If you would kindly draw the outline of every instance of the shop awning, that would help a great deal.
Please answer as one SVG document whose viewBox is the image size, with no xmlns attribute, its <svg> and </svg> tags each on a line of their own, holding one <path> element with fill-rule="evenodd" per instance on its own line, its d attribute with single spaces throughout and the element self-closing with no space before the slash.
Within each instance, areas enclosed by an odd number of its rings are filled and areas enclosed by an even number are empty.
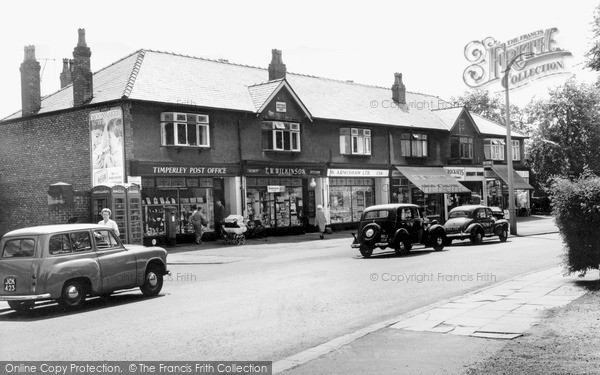
<svg viewBox="0 0 600 375">
<path fill-rule="evenodd" d="M 445 193 L 449 194 L 460 193 L 468 193 L 471 191 L 462 185 L 450 175 L 441 167 L 411 167 L 397 166 L 396 168 L 409 180 L 422 191 L 427 194 Z"/>
<path fill-rule="evenodd" d="M 513 169 L 513 185 L 514 189 L 519 190 L 533 190 L 534 188 L 522 177 Z M 494 173 L 499 177 L 508 185 L 508 167 L 505 165 L 494 165 L 490 167 Z"/>
</svg>

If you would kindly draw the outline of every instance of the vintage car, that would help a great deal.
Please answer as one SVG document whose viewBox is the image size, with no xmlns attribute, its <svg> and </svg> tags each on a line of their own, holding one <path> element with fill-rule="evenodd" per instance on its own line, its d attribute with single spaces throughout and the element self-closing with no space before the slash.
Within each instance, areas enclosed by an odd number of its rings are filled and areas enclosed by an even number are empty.
<svg viewBox="0 0 600 375">
<path fill-rule="evenodd" d="M 442 251 L 446 237 L 444 228 L 435 221 L 430 221 L 420 215 L 419 206 L 412 204 L 386 204 L 371 206 L 365 209 L 362 214 L 357 235 L 353 233 L 354 241 L 350 247 L 358 248 L 363 257 L 367 258 L 371 256 L 375 248 L 385 249 L 392 248 L 400 255 L 407 254 L 411 249 L 413 244 L 422 244 L 426 246 L 432 246 L 435 251 Z"/>
<path fill-rule="evenodd" d="M 446 245 L 450 245 L 453 239 L 461 240 L 470 239 L 472 244 L 477 244 L 481 243 L 484 237 L 498 236 L 501 242 L 506 241 L 508 236 L 509 224 L 507 220 L 497 218 L 490 207 L 479 205 L 466 205 L 455 207 L 449 212 L 448 219 L 443 225 L 446 231 Z"/>
<path fill-rule="evenodd" d="M 61 224 L 25 228 L 12 231 L 4 235 L 0 242 L 0 278 L 2 285 L 0 292 L 0 301 L 7 301 L 11 308 L 20 312 L 30 310 L 36 301 L 47 300 L 57 300 L 61 306 L 72 309 L 80 307 L 88 296 L 107 296 L 116 291 L 138 287 L 145 296 L 155 296 L 161 291 L 163 284 L 163 275 L 168 274 L 167 265 L 167 251 L 159 247 L 145 247 L 141 245 L 124 245 L 110 228 L 94 224 Z"/>
</svg>

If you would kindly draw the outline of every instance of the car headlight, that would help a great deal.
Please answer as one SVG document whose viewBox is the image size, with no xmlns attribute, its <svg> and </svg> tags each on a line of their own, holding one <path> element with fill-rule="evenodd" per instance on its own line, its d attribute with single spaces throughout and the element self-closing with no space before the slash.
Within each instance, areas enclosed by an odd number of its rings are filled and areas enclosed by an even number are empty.
<svg viewBox="0 0 600 375">
<path fill-rule="evenodd" d="M 372 237 L 374 234 L 374 230 L 370 228 L 365 232 L 365 236 L 368 237 Z"/>
</svg>

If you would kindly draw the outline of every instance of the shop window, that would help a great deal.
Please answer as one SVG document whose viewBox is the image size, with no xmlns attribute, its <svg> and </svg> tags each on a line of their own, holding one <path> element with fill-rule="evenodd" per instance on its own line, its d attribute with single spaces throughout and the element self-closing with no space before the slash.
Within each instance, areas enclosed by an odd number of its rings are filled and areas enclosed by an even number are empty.
<svg viewBox="0 0 600 375">
<path fill-rule="evenodd" d="M 166 146 L 191 147 L 210 147 L 209 126 L 209 116 L 203 115 L 167 112 L 161 114 L 161 145 Z"/>
<path fill-rule="evenodd" d="M 521 160 L 520 153 L 520 144 L 519 140 L 511 140 L 512 142 L 512 157 L 513 161 L 517 161 Z"/>
<path fill-rule="evenodd" d="M 467 137 L 455 137 L 457 136 L 451 138 L 451 158 L 469 159 L 473 159 L 473 138 Z"/>
<path fill-rule="evenodd" d="M 483 152 L 485 156 L 486 160 L 504 160 L 504 146 L 507 144 L 501 139 L 485 139 L 483 142 Z"/>
<path fill-rule="evenodd" d="M 371 129 L 353 128 L 340 128 L 340 154 L 347 155 L 371 155 Z"/>
<path fill-rule="evenodd" d="M 302 180 L 293 178 L 286 181 L 282 180 L 278 181 L 270 181 L 267 183 L 275 182 L 282 185 L 256 186 L 247 188 L 246 205 L 246 210 L 249 220 L 258 221 L 265 227 L 281 227 L 300 226 L 304 224 L 305 211 L 305 206 L 303 201 Z"/>
<path fill-rule="evenodd" d="M 427 134 L 406 133 L 401 135 L 401 156 L 406 157 L 428 157 Z"/>
<path fill-rule="evenodd" d="M 369 178 L 362 179 L 358 178 L 339 178 L 330 180 L 330 215 L 332 223 L 338 223 L 355 222 L 359 221 L 365 208 L 374 204 L 374 180 Z"/>
<path fill-rule="evenodd" d="M 275 121 L 266 121 L 262 123 L 263 150 L 301 152 L 300 137 L 300 123 L 294 123 Z"/>
</svg>

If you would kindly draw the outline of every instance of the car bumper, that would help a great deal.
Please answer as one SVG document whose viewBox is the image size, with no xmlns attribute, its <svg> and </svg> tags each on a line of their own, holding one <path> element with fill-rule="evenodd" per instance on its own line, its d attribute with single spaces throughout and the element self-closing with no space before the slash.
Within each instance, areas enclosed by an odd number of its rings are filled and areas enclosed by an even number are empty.
<svg viewBox="0 0 600 375">
<path fill-rule="evenodd" d="M 389 246 L 389 243 L 385 242 L 379 242 L 381 243 L 376 243 L 372 245 L 373 248 L 378 247 L 384 248 Z M 362 244 L 354 243 L 350 246 L 353 248 L 360 248 Z"/>
<path fill-rule="evenodd" d="M 463 240 L 469 238 L 470 238 L 471 234 L 467 232 L 458 232 L 454 233 L 446 233 L 446 238 L 451 239 L 458 239 Z"/>
<path fill-rule="evenodd" d="M 1 295 L 0 297 L 0 301 L 27 301 L 44 300 L 51 299 L 51 295 L 48 293 L 44 294 L 34 295 Z"/>
</svg>

